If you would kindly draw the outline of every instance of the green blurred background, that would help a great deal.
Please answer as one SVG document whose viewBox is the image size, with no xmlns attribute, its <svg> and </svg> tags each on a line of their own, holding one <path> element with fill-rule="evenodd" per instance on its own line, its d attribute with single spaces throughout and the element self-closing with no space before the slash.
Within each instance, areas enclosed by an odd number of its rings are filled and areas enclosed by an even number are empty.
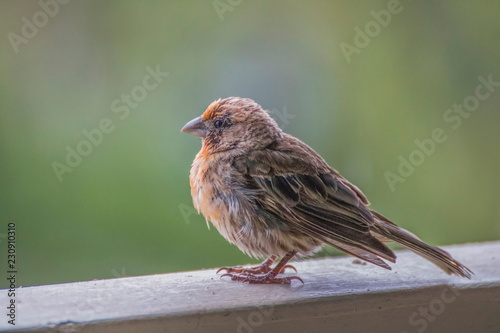
<svg viewBox="0 0 500 333">
<path fill-rule="evenodd" d="M 0 1 L 0 175 L 1 267 L 5 271 L 7 222 L 17 222 L 18 284 L 25 286 L 199 269 L 255 262 L 223 239 L 213 227 L 208 231 L 203 217 L 193 214 L 188 178 L 191 163 L 200 146 L 200 139 L 178 132 L 186 122 L 202 113 L 209 103 L 220 97 L 236 96 L 251 97 L 271 112 L 283 129 L 306 142 L 369 196 L 373 207 L 433 245 L 495 240 L 500 238 L 500 212 L 498 199 L 500 155 L 500 91 L 495 91 L 455 130 L 442 119 L 446 110 L 475 92 L 480 74 L 500 82 L 500 1 L 401 1 L 398 13 L 347 61 L 340 43 L 355 45 L 356 26 L 363 30 L 375 17 L 369 12 L 387 9 L 388 1 L 128 1 L 73 1 L 55 8 L 51 0 L 53 15 L 44 24 L 41 4 L 36 1 Z M 448 138 L 402 183 L 397 183 L 393 192 L 384 177 L 386 171 L 397 173 L 400 155 L 406 158 L 417 148 L 413 140 L 430 138 L 434 128 L 443 128 Z M 73 149 L 85 138 L 81 131 L 96 129 L 103 118 L 109 118 L 115 126 L 78 166 L 58 180 L 51 163 L 65 163 L 67 145 Z M 112 110 L 112 103 L 123 94 L 140 91 L 148 66 L 170 74 L 122 119 Z M 13 47 L 12 34 L 22 37 L 23 25 L 36 19 L 41 26 L 32 37 Z M 319 255 L 339 254 L 330 248 Z"/>
</svg>

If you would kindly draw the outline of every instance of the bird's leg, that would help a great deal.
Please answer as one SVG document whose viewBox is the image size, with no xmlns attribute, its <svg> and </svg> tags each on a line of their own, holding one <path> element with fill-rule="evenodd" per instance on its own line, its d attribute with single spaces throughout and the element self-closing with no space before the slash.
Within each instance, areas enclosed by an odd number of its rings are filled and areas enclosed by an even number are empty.
<svg viewBox="0 0 500 333">
<path fill-rule="evenodd" d="M 218 270 L 216 274 L 224 270 L 228 273 L 247 274 L 264 274 L 269 272 L 273 269 L 271 267 L 278 256 L 272 255 L 259 265 L 258 266 L 250 267 L 246 268 L 241 266 L 231 267 L 223 267 Z M 291 265 L 286 265 L 281 269 L 280 273 L 284 272 L 286 268 L 292 268 L 296 273 L 296 268 Z"/>
<path fill-rule="evenodd" d="M 250 273 L 244 273 L 240 274 L 236 273 L 227 273 L 222 275 L 221 278 L 227 276 L 231 277 L 232 280 L 235 281 L 247 282 L 253 284 L 291 284 L 291 281 L 298 280 L 304 283 L 302 279 L 296 276 L 278 278 L 277 275 L 281 273 L 288 266 L 287 262 L 293 258 L 297 252 L 295 251 L 291 251 L 286 254 L 274 268 L 263 274 L 258 275 Z"/>
</svg>

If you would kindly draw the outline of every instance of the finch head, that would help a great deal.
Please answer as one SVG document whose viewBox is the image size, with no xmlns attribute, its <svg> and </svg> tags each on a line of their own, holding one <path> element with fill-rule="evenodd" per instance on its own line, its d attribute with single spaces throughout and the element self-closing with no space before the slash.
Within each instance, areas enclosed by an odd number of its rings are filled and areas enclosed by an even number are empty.
<svg viewBox="0 0 500 333">
<path fill-rule="evenodd" d="M 223 99 L 219 99 L 211 103 L 203 114 L 189 122 L 180 131 L 201 137 L 203 142 L 203 150 L 209 153 L 216 153 L 233 149 L 237 149 L 243 152 L 253 149 L 257 149 L 268 145 L 280 138 L 283 134 L 277 124 L 261 106 L 251 99 L 235 97 L 231 97 Z"/>
</svg>

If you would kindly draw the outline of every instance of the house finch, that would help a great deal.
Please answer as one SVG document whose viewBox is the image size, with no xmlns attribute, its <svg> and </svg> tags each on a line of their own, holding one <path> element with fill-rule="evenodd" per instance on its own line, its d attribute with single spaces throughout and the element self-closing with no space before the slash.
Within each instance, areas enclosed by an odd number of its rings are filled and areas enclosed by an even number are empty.
<svg viewBox="0 0 500 333">
<path fill-rule="evenodd" d="M 456 274 L 470 279 L 472 271 L 451 257 L 449 253 L 439 248 L 426 244 L 413 234 L 401 228 L 382 215 L 368 208 L 369 202 L 362 192 L 326 163 L 324 159 L 305 143 L 281 130 L 273 119 L 255 101 L 245 98 L 231 97 L 214 101 L 201 116 L 187 123 L 182 131 L 202 138 L 202 147 L 193 162 L 190 174 L 191 193 L 195 208 L 205 216 L 207 223 L 211 222 L 225 239 L 247 254 L 258 258 L 267 258 L 261 265 L 249 268 L 237 267 L 221 267 L 232 280 L 254 283 L 271 283 L 290 284 L 292 280 L 302 280 L 295 276 L 278 277 L 287 268 L 294 268 L 286 263 L 293 258 L 308 256 L 318 251 L 326 243 L 363 260 L 387 269 L 392 269 L 384 260 L 395 263 L 397 257 L 384 243 L 394 241 L 430 261 L 449 274 Z M 278 257 L 282 259 L 273 269 L 272 265 Z"/>
</svg>

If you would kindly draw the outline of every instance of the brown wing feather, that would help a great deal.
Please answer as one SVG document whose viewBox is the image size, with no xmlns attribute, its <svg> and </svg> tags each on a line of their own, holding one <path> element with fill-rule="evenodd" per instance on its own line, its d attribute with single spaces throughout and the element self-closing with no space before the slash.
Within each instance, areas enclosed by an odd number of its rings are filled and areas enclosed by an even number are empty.
<svg viewBox="0 0 500 333">
<path fill-rule="evenodd" d="M 258 205 L 272 214 L 291 223 L 295 228 L 308 235 L 367 261 L 385 268 L 390 268 L 377 256 L 395 263 L 395 257 L 394 253 L 370 233 L 370 226 L 373 222 L 373 217 L 370 212 L 365 206 L 366 198 L 353 186 L 327 165 L 325 161 L 306 145 L 292 137 L 286 137 L 281 143 L 269 149 L 258 150 L 235 159 L 235 167 L 245 174 L 251 188 L 258 189 L 262 195 L 257 196 Z"/>
</svg>

